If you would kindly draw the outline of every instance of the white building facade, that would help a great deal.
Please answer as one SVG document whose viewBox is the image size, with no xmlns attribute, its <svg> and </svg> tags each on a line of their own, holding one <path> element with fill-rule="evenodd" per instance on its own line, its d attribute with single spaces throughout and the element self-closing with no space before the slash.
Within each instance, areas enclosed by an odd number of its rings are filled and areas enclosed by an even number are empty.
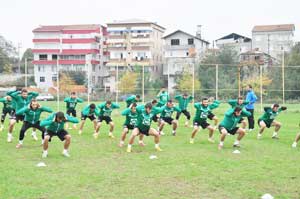
<svg viewBox="0 0 300 199">
<path fill-rule="evenodd" d="M 230 34 L 225 36 L 217 40 L 216 41 L 216 46 L 220 49 L 227 47 L 234 49 L 238 54 L 243 53 L 251 50 L 252 48 L 252 39 L 245 36 L 240 35 L 236 33 L 232 33 Z"/>
<path fill-rule="evenodd" d="M 253 49 L 258 49 L 258 50 L 268 54 L 273 57 L 278 58 L 276 59 L 281 59 L 281 58 L 283 51 L 289 52 L 294 44 L 294 34 L 295 28 L 294 24 L 283 24 L 281 25 L 270 25 L 254 26 L 254 27 L 252 31 L 252 45 Z"/>
<path fill-rule="evenodd" d="M 174 32 L 165 36 L 164 39 L 164 61 L 163 74 L 165 78 L 168 83 L 168 88 L 169 92 L 173 92 L 176 85 L 176 76 L 180 75 L 185 70 L 192 71 L 193 65 L 200 62 L 205 52 L 209 46 L 209 42 L 206 41 L 200 38 L 200 35 L 194 36 L 183 31 L 178 30 Z"/>
<path fill-rule="evenodd" d="M 105 80 L 105 87 L 109 88 L 110 91 L 115 91 L 116 79 L 116 67 L 118 66 L 119 70 L 125 69 L 126 67 L 135 66 L 147 66 L 152 73 L 153 74 L 158 74 L 161 72 L 163 63 L 163 43 L 162 39 L 165 29 L 165 28 L 155 23 L 137 19 L 129 19 L 131 20 L 119 21 L 115 21 L 111 23 L 107 23 L 108 41 L 107 39 L 108 48 L 110 55 L 109 61 L 107 65 L 111 68 L 111 76 Z"/>
<path fill-rule="evenodd" d="M 41 26 L 33 30 L 34 36 L 33 42 L 34 46 L 33 52 L 34 54 L 34 73 L 35 81 L 38 87 L 45 90 L 54 86 L 57 79 L 57 75 L 58 71 L 77 71 L 88 72 L 91 86 L 95 86 L 96 84 L 101 85 L 103 82 L 103 77 L 109 74 L 105 68 L 105 65 L 108 60 L 108 56 L 109 54 L 106 47 L 106 38 L 107 34 L 106 27 L 99 25 L 63 25 L 61 26 Z"/>
</svg>

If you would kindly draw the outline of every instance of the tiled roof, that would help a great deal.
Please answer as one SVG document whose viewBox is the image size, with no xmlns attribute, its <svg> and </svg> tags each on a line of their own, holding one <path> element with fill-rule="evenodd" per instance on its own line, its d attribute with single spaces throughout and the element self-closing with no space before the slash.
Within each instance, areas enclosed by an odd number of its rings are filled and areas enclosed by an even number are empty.
<svg viewBox="0 0 300 199">
<path fill-rule="evenodd" d="M 278 31 L 294 31 L 295 29 L 295 25 L 293 24 L 282 24 L 278 25 L 264 25 L 254 26 L 253 30 L 251 31 L 256 32 L 261 32 Z"/>
</svg>

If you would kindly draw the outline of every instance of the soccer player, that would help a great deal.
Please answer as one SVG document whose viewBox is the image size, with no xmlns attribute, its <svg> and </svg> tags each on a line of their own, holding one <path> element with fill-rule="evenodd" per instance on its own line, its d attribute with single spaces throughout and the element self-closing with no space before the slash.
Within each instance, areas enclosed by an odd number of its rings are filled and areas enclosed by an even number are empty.
<svg viewBox="0 0 300 199">
<path fill-rule="evenodd" d="M 126 99 L 127 108 L 130 107 L 131 104 L 134 103 L 142 101 L 141 100 L 140 95 L 132 95 Z"/>
<path fill-rule="evenodd" d="M 244 101 L 243 97 L 239 97 L 236 99 L 232 99 L 228 101 L 228 104 L 230 104 L 232 109 L 237 108 L 235 107 L 239 107 L 243 109 L 250 103 L 248 101 Z M 242 124 L 242 128 L 244 128 L 245 129 L 247 124 L 245 120 L 242 117 L 241 120 L 238 122 Z"/>
<path fill-rule="evenodd" d="M 295 140 L 292 145 L 293 148 L 296 148 L 297 146 L 298 141 L 299 143 L 300 138 L 300 134 L 299 132 L 296 136 Z M 299 125 L 300 127 L 300 124 Z"/>
<path fill-rule="evenodd" d="M 260 127 L 259 134 L 258 132 L 257 139 L 260 139 L 266 127 L 269 128 L 272 126 L 276 127 L 275 128 L 275 130 L 272 136 L 273 139 L 279 139 L 278 134 L 279 131 L 281 127 L 281 123 L 275 120 L 276 116 L 282 111 L 286 110 L 287 108 L 283 106 L 281 107 L 280 108 L 279 104 L 274 104 L 270 107 L 264 107 L 264 114 L 258 119 L 258 123 Z"/>
<path fill-rule="evenodd" d="M 7 114 L 9 114 L 10 118 L 14 115 L 14 110 L 12 98 L 9 96 L 5 96 L 7 97 L 0 98 L 0 102 L 4 103 L 3 104 L 1 119 L 1 122 L 0 131 L 2 131 L 4 127 L 4 122 Z"/>
<path fill-rule="evenodd" d="M 254 128 L 254 104 L 257 100 L 257 97 L 252 89 L 252 86 L 251 85 L 247 85 L 247 90 L 246 101 L 250 102 L 248 103 L 250 104 L 246 105 L 246 110 L 252 114 L 248 117 L 249 131 L 252 131 Z"/>
<path fill-rule="evenodd" d="M 64 101 L 66 104 L 66 109 L 67 109 L 66 113 L 71 116 L 75 117 L 77 116 L 76 111 L 76 107 L 77 103 L 83 103 L 83 100 L 80 98 L 78 98 L 75 92 L 71 92 L 71 96 L 64 99 Z M 66 123 L 66 129 L 68 129 L 68 123 Z M 75 125 L 74 123 L 73 128 L 76 129 L 76 124 Z"/>
<path fill-rule="evenodd" d="M 242 117 L 247 117 L 251 115 L 251 113 L 239 107 L 234 108 L 236 109 L 231 109 L 226 112 L 223 120 L 219 125 L 219 130 L 221 134 L 220 138 L 220 142 L 218 146 L 219 150 L 220 150 L 223 148 L 224 142 L 225 139 L 227 134 L 235 135 L 237 132 L 238 136 L 234 143 L 233 147 L 240 147 L 240 142 L 241 140 L 244 136 L 246 131 L 244 129 L 236 126 Z"/>
<path fill-rule="evenodd" d="M 23 89 L 20 91 L 11 91 L 6 94 L 10 96 L 11 96 L 13 100 L 13 103 L 15 103 L 15 113 L 11 119 L 10 122 L 8 133 L 7 142 L 12 142 L 12 137 L 13 139 L 12 133 L 15 123 L 24 120 L 24 115 L 22 114 L 16 114 L 19 110 L 25 107 L 27 107 L 31 100 L 39 95 L 37 92 L 28 92 L 27 89 Z M 35 133 L 35 128 L 33 128 L 32 135 L 33 139 L 36 140 L 37 140 L 36 131 Z"/>
<path fill-rule="evenodd" d="M 132 145 L 134 142 L 135 137 L 141 134 L 143 135 L 150 136 L 148 135 L 154 136 L 155 148 L 158 151 L 162 151 L 160 147 L 159 148 L 160 136 L 158 131 L 157 131 L 153 128 L 151 128 L 151 123 L 154 115 L 157 114 L 157 109 L 155 110 L 153 109 L 152 111 L 152 103 L 148 103 L 144 106 L 141 106 L 137 107 L 137 111 L 138 115 L 137 123 L 130 137 L 127 149 L 127 152 L 131 152 L 132 150 Z"/>
<path fill-rule="evenodd" d="M 79 130 L 79 135 L 83 134 L 82 133 L 83 128 L 86 120 L 88 118 L 93 122 L 94 126 L 94 137 L 97 133 L 97 117 L 98 117 L 100 112 L 96 105 L 92 103 L 92 104 L 85 106 L 81 113 L 81 122 Z"/>
<path fill-rule="evenodd" d="M 129 130 L 133 130 L 137 122 L 137 117 L 138 115 L 136 111 L 137 105 L 136 103 L 132 103 L 129 108 L 126 108 L 126 109 L 122 111 L 121 115 L 126 117 L 126 119 L 123 125 L 123 131 L 121 135 L 121 139 L 119 145 L 119 147 L 123 147 L 124 146 L 124 142 L 126 138 L 127 133 L 128 135 Z M 143 140 L 143 136 L 140 136 L 139 144 L 142 146 L 144 146 Z"/>
<path fill-rule="evenodd" d="M 160 91 L 157 95 L 157 98 L 159 98 L 159 103 L 158 101 L 157 107 L 161 107 L 165 105 L 170 98 L 169 94 L 164 87 L 163 88 L 162 87 Z"/>
<path fill-rule="evenodd" d="M 186 120 L 185 124 L 186 128 L 189 124 L 190 118 L 191 118 L 190 114 L 187 109 L 188 108 L 188 104 L 193 100 L 193 97 L 192 96 L 188 96 L 188 94 L 184 93 L 186 94 L 180 95 L 175 96 L 175 98 L 178 102 L 179 103 L 179 107 L 181 110 L 182 111 L 178 112 L 177 111 L 176 120 L 180 120 L 179 119 L 182 112 L 186 117 L 187 120 Z"/>
<path fill-rule="evenodd" d="M 164 126 L 167 122 L 170 125 L 172 125 L 172 135 L 175 136 L 176 134 L 176 130 L 178 125 L 178 121 L 177 120 L 172 118 L 172 115 L 175 110 L 178 114 L 181 111 L 180 108 L 174 106 L 172 100 L 168 100 L 167 104 L 164 106 L 162 108 L 160 116 L 160 120 L 159 133 L 162 132 Z"/>
<path fill-rule="evenodd" d="M 100 128 L 101 127 L 101 123 L 104 119 L 105 123 L 110 125 L 109 136 L 110 138 L 114 138 L 113 132 L 114 128 L 114 124 L 111 117 L 111 112 L 112 114 L 113 109 L 117 109 L 121 107 L 117 104 L 110 101 L 105 101 L 107 102 L 98 105 L 97 107 L 98 107 L 100 111 L 98 119 L 98 123 L 96 132 L 95 137 L 96 138 L 98 137 Z"/>
<path fill-rule="evenodd" d="M 201 103 L 195 103 L 194 106 L 196 110 L 196 112 L 195 116 L 193 120 L 194 127 L 190 140 L 190 144 L 194 144 L 194 138 L 199 130 L 199 126 L 201 126 L 203 130 L 204 129 L 208 129 L 209 131 L 209 136 L 208 141 L 212 143 L 214 143 L 213 136 L 213 132 L 214 134 L 215 127 L 211 125 L 207 122 L 207 118 L 210 116 L 217 117 L 213 115 L 212 110 L 218 107 L 220 103 L 217 99 L 213 103 L 209 104 L 209 102 L 208 98 L 203 98 Z"/>
<path fill-rule="evenodd" d="M 41 122 L 40 125 L 46 127 L 46 130 L 44 140 L 42 157 L 45 158 L 48 156 L 48 143 L 50 139 L 54 136 L 58 136 L 61 141 L 65 141 L 64 144 L 64 149 L 62 154 L 66 157 L 70 157 L 68 150 L 69 146 L 71 142 L 71 137 L 68 133 L 64 128 L 64 125 L 66 122 L 77 123 L 80 121 L 76 118 L 63 113 L 64 112 L 56 112 L 58 113 L 53 113 L 46 119 Z"/>
<path fill-rule="evenodd" d="M 45 128 L 40 126 L 40 117 L 42 112 L 46 112 L 50 113 L 53 111 L 49 108 L 44 106 L 42 106 L 37 102 L 37 100 L 33 99 L 27 108 L 26 106 L 15 113 L 18 115 L 25 115 L 24 120 L 22 127 L 20 131 L 19 138 L 19 142 L 16 146 L 17 149 L 21 148 L 23 145 L 23 141 L 25 133 L 29 128 L 35 128 L 42 132 L 42 143 L 43 145 L 44 138 Z"/>
</svg>

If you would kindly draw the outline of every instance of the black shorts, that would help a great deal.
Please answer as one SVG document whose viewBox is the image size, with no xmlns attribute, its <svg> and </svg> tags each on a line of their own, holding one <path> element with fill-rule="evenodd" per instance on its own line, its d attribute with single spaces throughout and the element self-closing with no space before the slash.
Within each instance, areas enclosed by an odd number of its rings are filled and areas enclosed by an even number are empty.
<svg viewBox="0 0 300 199">
<path fill-rule="evenodd" d="M 239 124 L 243 122 L 244 120 L 245 119 L 241 118 L 238 123 L 239 123 Z"/>
<path fill-rule="evenodd" d="M 260 122 L 263 121 L 266 125 L 267 128 L 270 128 L 272 124 L 273 123 L 269 123 L 263 120 L 259 119 L 258 122 L 258 126 L 260 126 Z"/>
<path fill-rule="evenodd" d="M 129 125 L 125 124 L 124 123 L 123 128 L 129 128 L 127 129 L 132 130 L 136 127 L 133 125 L 127 124 Z"/>
<path fill-rule="evenodd" d="M 84 115 L 81 115 L 81 120 L 86 120 L 86 118 L 88 118 L 92 121 L 93 121 L 97 118 L 93 115 L 88 116 Z"/>
<path fill-rule="evenodd" d="M 207 121 L 198 121 L 200 122 L 195 121 L 193 122 L 194 126 L 199 126 L 197 127 L 201 126 L 203 130 L 204 129 L 205 129 L 209 126 L 210 126 L 209 122 L 208 124 Z"/>
<path fill-rule="evenodd" d="M 230 130 L 229 130 L 222 126 L 219 126 L 219 132 L 222 133 L 221 131 L 222 129 L 226 129 L 227 132 L 232 135 L 235 135 L 239 128 L 240 127 L 236 127 Z"/>
<path fill-rule="evenodd" d="M 7 114 L 9 114 L 9 117 L 12 118 L 12 115 L 13 117 L 15 111 L 13 110 L 9 111 L 7 110 L 3 110 L 2 112 L 2 116 L 1 114 L 2 118 L 0 119 L 4 120 Z"/>
<path fill-rule="evenodd" d="M 152 119 L 154 122 L 157 122 L 159 117 L 156 115 L 154 115 Z"/>
<path fill-rule="evenodd" d="M 56 133 L 57 132 L 51 132 L 53 131 L 46 130 L 45 135 L 46 137 L 47 135 L 50 136 L 50 140 L 53 136 L 57 136 L 61 141 L 64 141 L 65 139 L 64 137 L 69 134 L 68 133 L 66 130 L 63 129 L 61 130 L 60 131 Z"/>
<path fill-rule="evenodd" d="M 149 136 L 149 132 L 150 128 L 146 130 L 142 130 L 138 127 L 135 128 L 138 128 L 139 132 L 144 135 Z"/>
<path fill-rule="evenodd" d="M 24 121 L 25 115 L 16 115 L 15 111 L 14 111 L 11 116 L 10 119 L 12 119 L 16 120 L 17 124 L 19 121 Z"/>
<path fill-rule="evenodd" d="M 165 117 L 161 118 L 161 120 L 171 125 L 173 120 L 175 120 L 173 118 L 169 117 Z"/>
<path fill-rule="evenodd" d="M 211 121 L 215 116 L 213 113 L 209 113 L 208 117 Z"/>
<path fill-rule="evenodd" d="M 111 121 L 112 123 L 112 121 L 111 117 L 107 116 L 99 116 L 98 118 L 98 122 L 102 122 L 103 120 L 107 123 L 105 124 L 109 124 Z"/>
<path fill-rule="evenodd" d="M 70 116 L 76 117 L 77 113 L 76 115 L 76 110 L 74 109 L 72 110 L 67 110 L 66 114 Z"/>
</svg>

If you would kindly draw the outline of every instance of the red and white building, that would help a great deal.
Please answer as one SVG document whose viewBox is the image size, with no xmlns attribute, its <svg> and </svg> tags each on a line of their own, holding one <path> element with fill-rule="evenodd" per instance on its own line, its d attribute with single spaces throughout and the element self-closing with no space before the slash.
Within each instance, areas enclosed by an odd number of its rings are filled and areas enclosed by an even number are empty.
<svg viewBox="0 0 300 199">
<path fill-rule="evenodd" d="M 69 25 L 47 26 L 41 26 L 33 30 L 34 37 L 33 39 L 34 47 L 33 51 L 34 55 L 34 73 L 35 81 L 38 87 L 44 89 L 48 89 L 49 87 L 53 87 L 54 83 L 57 79 L 57 70 L 62 71 L 85 71 L 89 73 L 90 81 L 92 86 L 98 85 L 100 88 L 103 84 L 103 79 L 109 75 L 109 74 L 105 66 L 109 56 L 106 44 L 107 30 L 105 26 L 92 24 L 90 25 Z"/>
</svg>

